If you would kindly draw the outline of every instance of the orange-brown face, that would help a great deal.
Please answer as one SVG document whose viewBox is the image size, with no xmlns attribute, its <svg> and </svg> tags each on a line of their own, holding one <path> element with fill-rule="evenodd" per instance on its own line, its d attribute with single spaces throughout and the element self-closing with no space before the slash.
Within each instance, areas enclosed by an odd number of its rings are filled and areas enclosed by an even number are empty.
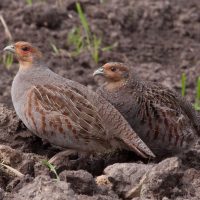
<svg viewBox="0 0 200 200">
<path fill-rule="evenodd" d="M 19 42 L 18 42 L 12 45 L 10 45 L 4 48 L 5 51 L 8 51 L 14 53 L 19 61 L 20 62 L 26 62 L 33 63 L 34 59 L 40 59 L 42 56 L 41 52 L 36 48 L 31 45 L 30 43 L 21 41 Z"/>
<path fill-rule="evenodd" d="M 94 76 L 99 75 L 100 75 L 104 76 L 107 80 L 112 81 L 114 82 L 123 80 L 128 78 L 129 74 L 129 68 L 125 65 L 122 63 L 113 62 L 111 63 L 107 63 L 100 68 L 96 70 L 93 74 Z"/>
</svg>

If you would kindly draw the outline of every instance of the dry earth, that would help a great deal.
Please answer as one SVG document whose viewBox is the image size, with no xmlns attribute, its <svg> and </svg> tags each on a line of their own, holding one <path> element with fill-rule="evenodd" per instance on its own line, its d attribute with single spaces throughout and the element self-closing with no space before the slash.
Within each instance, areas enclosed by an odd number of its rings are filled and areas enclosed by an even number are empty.
<svg viewBox="0 0 200 200">
<path fill-rule="evenodd" d="M 74 48 L 67 43 L 67 36 L 71 29 L 80 24 L 75 5 L 76 0 L 36 0 L 32 5 L 28 5 L 25 0 L 0 0 L 0 12 L 3 16 L 13 37 L 14 41 L 23 40 L 31 42 L 40 48 L 44 54 L 44 58 L 48 66 L 54 71 L 65 77 L 79 82 L 94 89 L 98 86 L 92 76 L 94 69 L 108 61 L 120 61 L 129 63 L 140 76 L 145 79 L 159 82 L 180 92 L 180 78 L 183 71 L 187 76 L 187 99 L 194 102 L 196 80 L 200 73 L 200 5 L 199 0 L 123 0 L 112 0 L 108 1 L 92 0 L 80 0 L 82 6 L 90 24 L 92 30 L 97 36 L 102 38 L 102 47 L 117 44 L 111 51 L 100 51 L 100 60 L 98 64 L 93 61 L 90 54 L 86 51 L 75 57 L 70 55 Z M 154 161 L 142 161 L 130 152 L 116 152 L 111 155 L 100 155 L 88 158 L 82 158 L 78 155 L 72 154 L 66 160 L 58 162 L 57 171 L 61 181 L 56 181 L 53 173 L 41 162 L 51 157 L 61 149 L 55 147 L 31 134 L 17 117 L 12 106 L 10 94 L 11 82 L 17 70 L 16 60 L 9 70 L 1 61 L 0 69 L 0 161 L 21 172 L 24 175 L 17 175 L 4 167 L 0 167 L 0 199 L 9 200 L 13 199 L 22 200 L 56 199 L 61 200 L 69 199 L 82 200 L 141 199 L 164 200 L 173 199 L 178 200 L 189 199 L 196 200 L 200 199 L 200 148 L 198 143 L 187 153 L 168 158 L 164 158 Z M 2 24 L 0 24 L 0 49 L 6 46 L 9 41 L 5 34 Z M 51 43 L 61 50 L 59 54 L 54 54 Z"/>
</svg>

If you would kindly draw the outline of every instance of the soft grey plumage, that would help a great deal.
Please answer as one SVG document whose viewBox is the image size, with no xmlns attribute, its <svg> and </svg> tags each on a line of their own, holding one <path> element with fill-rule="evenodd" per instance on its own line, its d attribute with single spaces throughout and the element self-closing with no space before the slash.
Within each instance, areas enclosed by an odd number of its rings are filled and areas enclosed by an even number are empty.
<svg viewBox="0 0 200 200">
<path fill-rule="evenodd" d="M 90 90 L 86 87 L 76 82 L 64 78 L 56 74 L 45 66 L 41 61 L 41 53 L 29 43 L 25 42 L 19 42 L 14 45 L 6 48 L 6 50 L 13 49 L 20 63 L 20 68 L 14 79 L 11 92 L 13 104 L 17 114 L 27 127 L 27 128 L 40 137 L 46 139 L 50 142 L 59 146 L 87 152 L 100 152 L 113 150 L 119 148 L 124 148 L 134 151 L 143 157 L 154 156 L 153 154 L 132 129 L 120 113 L 103 98 Z"/>
<path fill-rule="evenodd" d="M 197 138 L 197 134 L 199 131 L 200 119 L 197 115 L 191 104 L 175 92 L 156 83 L 140 80 L 129 68 L 129 67 L 122 63 L 107 63 L 101 68 L 95 71 L 93 75 L 103 75 L 106 79 L 106 83 L 98 88 L 97 92 L 116 107 L 131 125 L 134 130 L 150 148 L 156 155 L 161 155 L 171 153 L 176 153 L 188 148 L 192 145 Z"/>
</svg>

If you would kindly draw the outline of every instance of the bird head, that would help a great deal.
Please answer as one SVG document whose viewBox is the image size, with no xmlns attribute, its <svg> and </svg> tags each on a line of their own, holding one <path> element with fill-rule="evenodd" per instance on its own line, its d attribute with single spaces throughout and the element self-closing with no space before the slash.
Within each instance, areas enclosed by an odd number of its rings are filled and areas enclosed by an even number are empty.
<svg viewBox="0 0 200 200">
<path fill-rule="evenodd" d="M 129 68 L 125 64 L 116 62 L 109 62 L 111 63 L 107 63 L 101 67 L 96 70 L 93 74 L 93 76 L 95 76 L 100 75 L 105 77 L 106 81 L 111 82 L 116 82 L 123 81 L 127 79 L 128 79 L 129 75 Z"/>
<path fill-rule="evenodd" d="M 34 63 L 37 63 L 42 57 L 42 53 L 35 47 L 31 44 L 27 42 L 21 41 L 10 45 L 4 48 L 4 51 L 10 52 L 14 54 L 17 58 L 20 64 L 20 68 L 24 69 L 25 68 L 32 67 Z"/>
</svg>

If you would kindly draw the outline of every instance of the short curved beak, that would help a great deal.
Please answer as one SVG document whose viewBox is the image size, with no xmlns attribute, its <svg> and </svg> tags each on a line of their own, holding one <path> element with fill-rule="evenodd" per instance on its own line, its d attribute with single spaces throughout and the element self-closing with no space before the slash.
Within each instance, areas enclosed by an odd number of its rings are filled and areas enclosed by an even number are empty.
<svg viewBox="0 0 200 200">
<path fill-rule="evenodd" d="M 3 50 L 3 51 L 12 52 L 10 53 L 15 53 L 15 49 L 14 45 L 8 45 L 10 46 L 6 46 Z"/>
<path fill-rule="evenodd" d="M 104 75 L 104 69 L 101 67 L 99 68 L 95 71 L 94 70 L 93 76 L 100 75 Z"/>
</svg>

